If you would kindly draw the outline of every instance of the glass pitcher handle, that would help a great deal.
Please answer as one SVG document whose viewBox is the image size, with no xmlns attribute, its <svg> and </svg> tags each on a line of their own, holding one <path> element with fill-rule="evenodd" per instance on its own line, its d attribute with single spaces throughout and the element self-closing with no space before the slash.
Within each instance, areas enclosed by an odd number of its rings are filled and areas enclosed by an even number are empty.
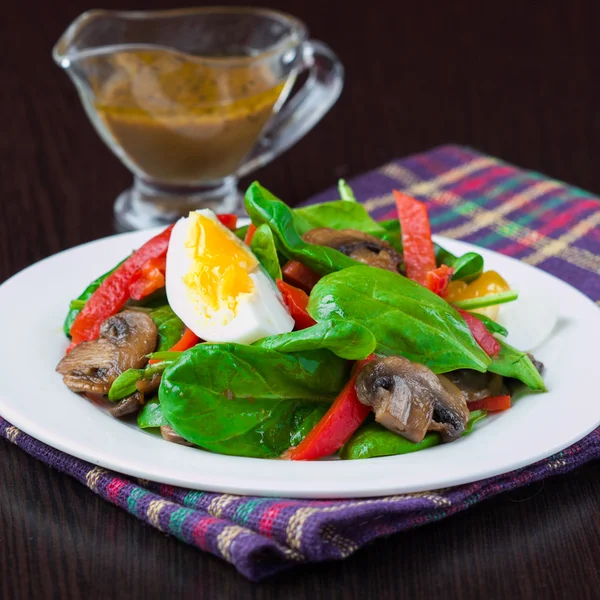
<svg viewBox="0 0 600 600">
<path fill-rule="evenodd" d="M 301 89 L 287 102 L 275 116 L 255 148 L 236 174 L 241 177 L 266 164 L 293 145 L 313 128 L 331 108 L 338 98 L 342 90 L 344 78 L 344 70 L 342 64 L 332 50 L 324 43 L 314 40 L 305 41 L 302 47 L 302 70 L 309 69 L 308 77 Z"/>
</svg>

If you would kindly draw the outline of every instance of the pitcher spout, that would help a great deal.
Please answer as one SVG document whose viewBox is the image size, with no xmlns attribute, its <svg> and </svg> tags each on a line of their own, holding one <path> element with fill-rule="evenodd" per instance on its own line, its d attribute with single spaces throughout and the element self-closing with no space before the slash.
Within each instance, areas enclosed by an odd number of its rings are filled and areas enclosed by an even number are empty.
<svg viewBox="0 0 600 600">
<path fill-rule="evenodd" d="M 109 45 L 115 45 L 115 32 L 110 30 L 109 24 L 110 12 L 101 10 L 91 10 L 82 14 L 72 22 L 54 46 L 52 54 L 54 60 L 61 68 L 68 69 L 84 54 L 103 53 Z"/>
</svg>

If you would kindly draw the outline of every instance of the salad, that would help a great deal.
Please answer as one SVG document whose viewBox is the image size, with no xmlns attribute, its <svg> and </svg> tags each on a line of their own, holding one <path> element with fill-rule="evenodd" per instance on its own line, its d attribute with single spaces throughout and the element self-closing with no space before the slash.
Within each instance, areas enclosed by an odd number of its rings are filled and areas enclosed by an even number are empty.
<svg viewBox="0 0 600 600">
<path fill-rule="evenodd" d="M 141 246 L 110 271 L 94 280 L 70 306 L 63 328 L 71 342 L 57 369 L 69 389 L 107 404 L 113 417 L 136 418 L 139 428 L 161 434 L 167 440 L 218 453 L 250 457 L 314 460 L 334 455 L 346 460 L 407 453 L 454 441 L 472 432 L 475 424 L 491 412 L 507 410 L 517 389 L 545 392 L 541 363 L 502 340 L 508 331 L 497 322 L 498 304 L 516 300 L 518 295 L 497 272 L 485 270 L 483 257 L 474 251 L 457 257 L 433 242 L 425 204 L 394 190 L 398 219 L 375 222 L 342 179 L 339 184 L 340 200 L 292 209 L 255 181 L 247 191 L 244 203 L 252 224 L 238 228 L 235 215 L 216 215 L 209 210 L 194 211 Z"/>
</svg>

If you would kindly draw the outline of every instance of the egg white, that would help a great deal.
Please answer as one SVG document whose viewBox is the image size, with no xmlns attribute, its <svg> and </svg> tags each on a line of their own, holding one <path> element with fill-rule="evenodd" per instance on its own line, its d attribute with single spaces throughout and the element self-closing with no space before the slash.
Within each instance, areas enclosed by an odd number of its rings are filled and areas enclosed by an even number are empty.
<svg viewBox="0 0 600 600">
<path fill-rule="evenodd" d="M 211 342 L 232 342 L 248 344 L 268 336 L 292 331 L 295 323 L 283 303 L 282 297 L 274 282 L 259 264 L 249 275 L 255 287 L 251 292 L 239 295 L 235 314 L 226 306 L 220 307 L 215 311 L 203 304 L 199 298 L 190 297 L 190 291 L 184 283 L 184 278 L 193 266 L 193 260 L 186 250 L 185 244 L 188 236 L 189 218 L 182 218 L 176 223 L 171 235 L 166 262 L 166 291 L 169 304 L 175 313 L 191 331 L 203 340 Z M 239 245 L 244 243 L 222 225 L 223 235 L 231 236 Z M 218 222 L 213 212 L 209 210 L 200 210 L 200 214 Z"/>
<path fill-rule="evenodd" d="M 557 323 L 559 315 L 559 306 L 554 296 L 541 290 L 526 288 L 519 291 L 519 296 L 516 301 L 501 305 L 500 304 L 497 321 L 508 330 L 507 343 L 523 351 L 531 351 L 538 347 L 549 337 Z"/>
</svg>

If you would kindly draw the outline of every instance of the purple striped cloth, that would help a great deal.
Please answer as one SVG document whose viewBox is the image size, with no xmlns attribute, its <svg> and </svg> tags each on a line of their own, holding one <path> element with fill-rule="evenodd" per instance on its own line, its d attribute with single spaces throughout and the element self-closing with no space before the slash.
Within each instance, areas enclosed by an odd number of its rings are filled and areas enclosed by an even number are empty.
<svg viewBox="0 0 600 600">
<path fill-rule="evenodd" d="M 251 580 L 257 580 L 302 563 L 344 558 L 372 540 L 445 518 L 492 496 L 556 474 L 565 473 L 600 456 L 600 428 L 566 450 L 534 465 L 494 478 L 449 489 L 371 499 L 320 501 L 240 496 L 194 491 L 128 477 L 93 465 L 53 449 L 25 434 L 0 417 L 0 435 L 41 461 L 78 479 L 95 493 L 156 528 L 232 563 L 238 571 Z M 447 146 L 393 162 L 350 182 L 357 196 L 377 218 L 393 216 L 393 187 L 427 201 L 433 229 L 444 236 L 462 239 L 516 257 L 551 272 L 582 290 L 595 301 L 600 302 L 600 202 L 588 193 L 536 173 L 524 171 L 489 156 L 456 146 Z M 312 202 L 335 199 L 333 188 L 314 198 Z"/>
</svg>

